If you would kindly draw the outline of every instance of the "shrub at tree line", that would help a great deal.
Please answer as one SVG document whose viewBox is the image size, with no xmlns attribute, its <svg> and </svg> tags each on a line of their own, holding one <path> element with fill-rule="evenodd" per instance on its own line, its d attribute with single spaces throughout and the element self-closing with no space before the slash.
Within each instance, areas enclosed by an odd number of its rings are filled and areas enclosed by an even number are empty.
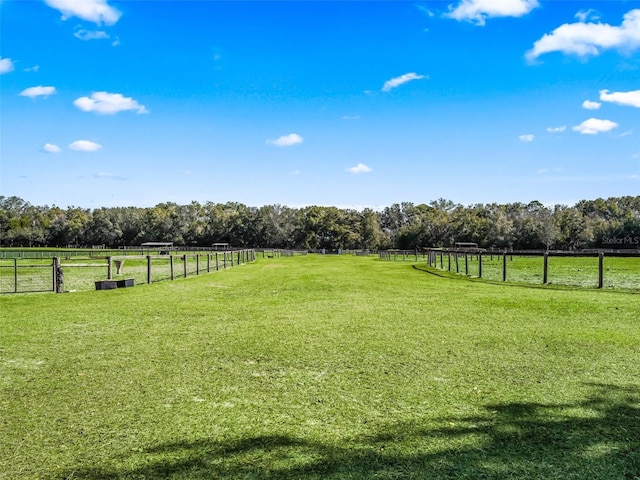
<svg viewBox="0 0 640 480">
<path fill-rule="evenodd" d="M 110 247 L 137 245 L 147 241 L 166 241 L 185 246 L 207 246 L 217 242 L 225 242 L 238 247 L 262 247 L 318 249 L 370 249 L 389 248 L 412 249 L 425 246 L 448 247 L 457 241 L 476 242 L 482 247 L 525 249 L 640 248 L 640 195 L 581 201 L 573 206 L 558 205 L 547 207 L 537 201 L 527 203 L 461 205 L 442 199 L 419 205 L 408 202 L 394 204 L 379 211 L 368 209 L 359 210 L 320 206 L 295 208 L 279 205 L 252 207 L 236 202 L 178 205 L 174 203 L 161 203 L 151 208 L 123 207 L 88 209 L 77 207 L 35 206 L 20 198 L 0 196 L 0 245 L 6 247 L 69 246 L 104 245 Z"/>
</svg>

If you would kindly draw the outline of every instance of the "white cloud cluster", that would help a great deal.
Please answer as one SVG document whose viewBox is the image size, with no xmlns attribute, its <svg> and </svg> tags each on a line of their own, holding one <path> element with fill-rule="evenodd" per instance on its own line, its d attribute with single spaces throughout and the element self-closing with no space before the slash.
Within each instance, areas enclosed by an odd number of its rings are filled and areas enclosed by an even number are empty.
<svg viewBox="0 0 640 480">
<path fill-rule="evenodd" d="M 30 87 L 23 90 L 19 95 L 28 97 L 35 98 L 41 96 L 48 97 L 48 96 L 56 93 L 55 87 L 51 86 L 37 86 L 33 87 Z"/>
<path fill-rule="evenodd" d="M 523 134 L 518 137 L 521 142 L 525 143 L 529 143 L 533 141 L 535 137 L 533 134 Z"/>
<path fill-rule="evenodd" d="M 356 174 L 367 173 L 373 171 L 370 167 L 363 163 L 358 163 L 356 166 L 348 168 L 347 170 L 349 173 Z"/>
<path fill-rule="evenodd" d="M 94 31 L 83 29 L 75 31 L 74 36 L 77 38 L 84 41 L 104 39 L 109 39 L 110 37 L 106 32 L 102 31 Z"/>
<path fill-rule="evenodd" d="M 449 12 L 445 16 L 460 21 L 468 21 L 481 26 L 485 25 L 487 18 L 496 17 L 520 17 L 527 14 L 539 6 L 538 0 L 462 0 L 457 6 L 449 5 Z"/>
<path fill-rule="evenodd" d="M 68 147 L 71 150 L 78 151 L 93 152 L 98 150 L 102 148 L 102 145 L 91 141 L 85 140 L 78 140 L 71 143 Z"/>
<path fill-rule="evenodd" d="M 545 130 L 550 133 L 561 133 L 565 131 L 566 129 L 566 125 L 562 125 L 564 126 L 554 127 L 549 127 Z"/>
<path fill-rule="evenodd" d="M 4 58 L 0 57 L 0 74 L 3 74 L 8 73 L 14 70 L 14 65 L 11 59 L 9 58 Z"/>
<path fill-rule="evenodd" d="M 134 99 L 129 97 L 125 97 L 121 94 L 117 93 L 99 92 L 95 92 L 89 97 L 80 97 L 72 103 L 79 109 L 86 112 L 94 112 L 100 114 L 115 114 L 121 111 L 126 111 L 131 110 L 135 111 L 139 114 L 149 113 L 145 106 L 140 104 Z"/>
<path fill-rule="evenodd" d="M 600 108 L 602 103 L 593 101 L 586 100 L 582 103 L 582 107 L 585 109 L 592 110 L 596 110 Z"/>
<path fill-rule="evenodd" d="M 274 140 L 267 140 L 266 144 L 269 144 L 280 147 L 284 147 L 291 146 L 302 143 L 304 139 L 300 135 L 293 133 L 286 135 L 282 136 Z"/>
<path fill-rule="evenodd" d="M 630 106 L 640 108 L 640 90 L 625 92 L 611 92 L 611 93 L 607 90 L 600 90 L 600 101 L 610 102 L 625 106 Z"/>
<path fill-rule="evenodd" d="M 588 9 L 586 10 L 582 10 L 577 13 L 576 12 L 575 18 L 576 18 L 581 22 L 586 22 L 587 20 L 596 21 L 600 19 L 600 16 L 598 15 L 596 10 L 592 9 Z"/>
<path fill-rule="evenodd" d="M 72 17 L 75 17 L 101 25 L 113 25 L 119 20 L 121 13 L 114 8 L 108 5 L 107 0 L 45 0 L 46 4 L 62 13 L 62 19 L 66 20 Z"/>
<path fill-rule="evenodd" d="M 423 75 L 419 75 L 414 72 L 411 72 L 391 79 L 385 82 L 382 88 L 382 91 L 387 92 L 401 85 L 411 81 L 423 79 L 428 77 Z"/>
<path fill-rule="evenodd" d="M 573 130 L 578 132 L 582 134 L 587 134 L 594 135 L 599 133 L 611 131 L 619 125 L 615 122 L 608 120 L 592 118 L 584 121 L 580 124 L 572 128 Z"/>
<path fill-rule="evenodd" d="M 525 54 L 529 60 L 533 60 L 544 54 L 552 52 L 560 52 L 579 56 L 598 55 L 603 50 L 616 48 L 633 50 L 640 47 L 640 9 L 635 9 L 625 13 L 621 26 L 614 26 L 604 23 L 588 23 L 580 22 L 569 24 L 564 24 L 554 30 L 550 34 L 546 34 L 534 43 L 533 48 Z"/>
<path fill-rule="evenodd" d="M 61 150 L 59 146 L 54 144 L 46 143 L 42 148 L 43 151 L 49 153 L 59 153 Z"/>
</svg>

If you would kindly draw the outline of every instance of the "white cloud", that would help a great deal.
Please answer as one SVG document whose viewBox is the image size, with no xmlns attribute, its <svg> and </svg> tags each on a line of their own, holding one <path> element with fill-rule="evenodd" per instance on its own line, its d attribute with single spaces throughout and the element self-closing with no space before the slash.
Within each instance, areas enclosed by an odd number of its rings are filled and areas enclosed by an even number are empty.
<svg viewBox="0 0 640 480">
<path fill-rule="evenodd" d="M 552 52 L 560 52 L 579 56 L 598 55 L 603 50 L 615 48 L 620 49 L 634 49 L 640 47 L 640 8 L 625 13 L 621 26 L 614 26 L 603 23 L 586 23 L 580 22 L 562 25 L 535 42 L 533 48 L 525 54 L 530 61 L 544 54 Z"/>
<path fill-rule="evenodd" d="M 9 58 L 4 58 L 0 57 L 0 74 L 3 74 L 8 73 L 14 70 L 14 65 L 11 59 Z"/>
<path fill-rule="evenodd" d="M 449 5 L 449 12 L 445 16 L 461 21 L 468 21 L 481 26 L 485 25 L 487 18 L 496 17 L 519 17 L 527 14 L 539 6 L 538 0 L 462 0 L 457 6 Z"/>
<path fill-rule="evenodd" d="M 78 151 L 82 151 L 91 152 L 96 151 L 102 148 L 100 144 L 86 140 L 78 140 L 71 143 L 68 148 L 72 150 Z"/>
<path fill-rule="evenodd" d="M 382 91 L 387 92 L 394 88 L 396 88 L 401 85 L 408 82 L 415 80 L 423 79 L 428 77 L 423 75 L 419 75 L 413 72 L 405 74 L 398 77 L 393 78 L 385 82 L 383 86 Z"/>
<path fill-rule="evenodd" d="M 18 95 L 33 98 L 40 96 L 48 97 L 48 96 L 56 93 L 55 87 L 51 86 L 35 86 L 37 87 L 32 87 L 25 89 Z"/>
<path fill-rule="evenodd" d="M 358 115 L 351 116 L 346 115 L 342 117 L 342 120 L 357 120 L 361 118 L 361 117 L 362 116 Z"/>
<path fill-rule="evenodd" d="M 139 114 L 149 113 L 145 106 L 141 105 L 135 100 L 129 97 L 125 97 L 121 94 L 117 93 L 116 94 L 105 92 L 95 92 L 89 97 L 80 97 L 73 102 L 76 107 L 81 110 L 87 112 L 94 112 L 100 114 L 115 114 L 121 111 L 135 110 Z"/>
<path fill-rule="evenodd" d="M 640 108 L 640 90 L 625 92 L 611 92 L 610 94 L 608 90 L 600 90 L 600 100 L 607 102 L 612 102 L 620 105 L 629 106 Z"/>
<path fill-rule="evenodd" d="M 589 134 L 593 135 L 598 133 L 610 131 L 615 128 L 618 127 L 618 123 L 608 120 L 599 119 L 593 118 L 584 121 L 579 125 L 573 127 L 573 130 L 581 133 L 582 134 Z"/>
<path fill-rule="evenodd" d="M 62 13 L 62 19 L 66 20 L 72 17 L 75 17 L 98 24 L 113 25 L 119 20 L 121 13 L 117 10 L 107 4 L 107 0 L 45 0 L 46 4 Z"/>
<path fill-rule="evenodd" d="M 29 67 L 24 69 L 25 72 L 38 72 L 40 68 L 39 65 L 34 65 L 33 67 Z"/>
<path fill-rule="evenodd" d="M 274 140 L 267 140 L 266 144 L 271 144 L 280 147 L 292 146 L 298 144 L 302 143 L 304 139 L 299 134 L 292 133 L 278 138 Z"/>
<path fill-rule="evenodd" d="M 583 23 L 587 21 L 587 20 L 596 21 L 600 19 L 600 16 L 598 15 L 596 10 L 592 9 L 588 9 L 586 10 L 582 10 L 578 12 L 575 16 L 579 21 Z"/>
<path fill-rule="evenodd" d="M 550 133 L 561 133 L 565 131 L 566 130 L 566 126 L 564 124 L 563 126 L 557 127 L 549 127 L 545 130 Z"/>
<path fill-rule="evenodd" d="M 54 144 L 46 143 L 42 148 L 43 151 L 49 153 L 58 153 L 61 151 L 60 147 Z"/>
<path fill-rule="evenodd" d="M 596 110 L 600 108 L 602 103 L 593 101 L 586 100 L 582 103 L 582 107 L 585 109 L 592 110 Z"/>
<path fill-rule="evenodd" d="M 102 39 L 109 39 L 110 37 L 106 32 L 102 31 L 93 31 L 82 29 L 75 32 L 74 35 L 77 38 L 84 41 Z"/>
<path fill-rule="evenodd" d="M 126 179 L 127 178 L 121 176 L 112 174 L 107 172 L 99 172 L 94 175 L 95 178 L 102 178 L 121 181 L 125 181 Z"/>
<path fill-rule="evenodd" d="M 365 164 L 359 162 L 357 166 L 351 167 L 347 169 L 348 172 L 354 174 L 358 174 L 371 172 L 372 170 L 370 167 Z"/>
<path fill-rule="evenodd" d="M 535 137 L 533 134 L 523 134 L 518 137 L 521 142 L 528 143 L 533 141 Z"/>
</svg>

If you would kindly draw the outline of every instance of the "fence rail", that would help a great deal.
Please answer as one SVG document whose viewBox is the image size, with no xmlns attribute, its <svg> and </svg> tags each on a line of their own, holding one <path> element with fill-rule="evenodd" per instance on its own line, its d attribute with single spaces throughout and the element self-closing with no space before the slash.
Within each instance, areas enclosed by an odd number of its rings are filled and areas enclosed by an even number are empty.
<svg viewBox="0 0 640 480">
<path fill-rule="evenodd" d="M 591 251 L 585 252 L 547 251 L 519 251 L 507 252 L 485 251 L 461 251 L 457 249 L 433 249 L 428 251 L 426 257 L 427 265 L 435 269 L 443 270 L 471 277 L 482 278 L 491 280 L 592 287 L 599 288 L 622 288 L 636 290 L 640 289 L 640 251 Z"/>
<path fill-rule="evenodd" d="M 56 292 L 98 289 L 98 282 L 131 280 L 130 284 L 146 284 L 198 275 L 226 269 L 236 266 L 255 261 L 257 253 L 251 249 L 238 250 L 177 255 L 173 254 L 159 255 L 120 255 L 90 260 L 68 257 L 36 260 L 19 258 L 0 259 L 0 294 L 9 293 Z"/>
</svg>

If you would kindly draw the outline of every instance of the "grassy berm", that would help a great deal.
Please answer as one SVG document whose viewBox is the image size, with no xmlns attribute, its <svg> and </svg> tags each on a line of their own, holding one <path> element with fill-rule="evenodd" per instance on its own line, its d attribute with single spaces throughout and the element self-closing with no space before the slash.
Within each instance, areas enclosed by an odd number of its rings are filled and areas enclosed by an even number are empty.
<svg viewBox="0 0 640 480">
<path fill-rule="evenodd" d="M 9 479 L 441 479 L 640 479 L 640 295 L 631 293 L 489 284 L 432 275 L 405 263 L 384 262 L 375 258 L 312 256 L 265 260 L 226 271 L 175 281 L 123 289 L 62 294 L 5 295 L 0 297 L 0 479 Z"/>
</svg>

